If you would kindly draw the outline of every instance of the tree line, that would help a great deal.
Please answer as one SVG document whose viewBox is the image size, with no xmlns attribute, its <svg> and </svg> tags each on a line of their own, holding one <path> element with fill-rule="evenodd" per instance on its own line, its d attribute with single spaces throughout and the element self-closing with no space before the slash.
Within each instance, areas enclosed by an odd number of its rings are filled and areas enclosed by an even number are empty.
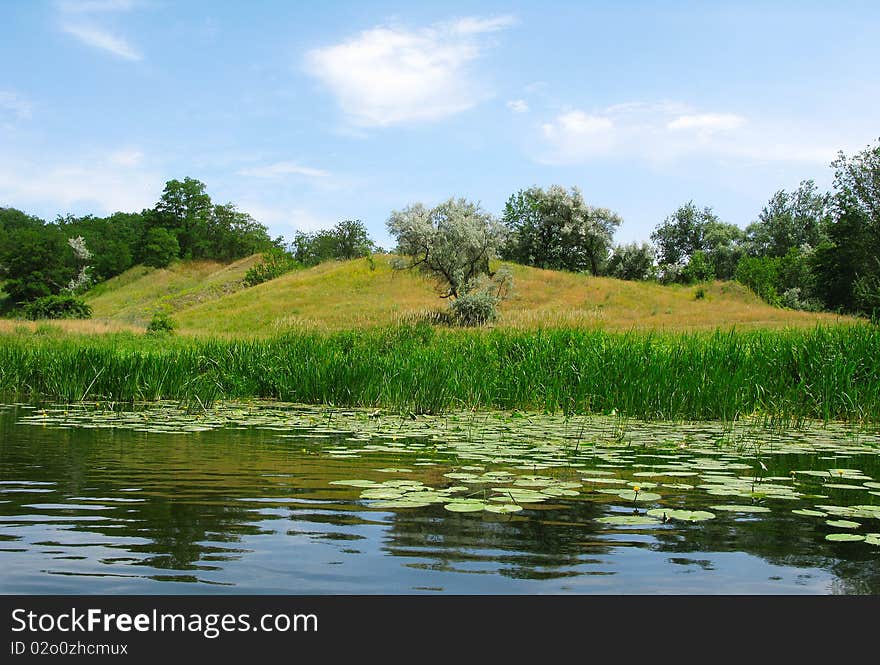
<svg viewBox="0 0 880 665">
<path fill-rule="evenodd" d="M 510 274 L 490 272 L 490 261 L 497 258 L 525 265 L 627 279 L 686 284 L 711 280 L 737 279 L 773 305 L 809 310 L 823 309 L 877 316 L 880 311 L 880 143 L 850 157 L 841 153 L 833 163 L 834 183 L 831 192 L 820 192 L 813 181 L 804 180 L 795 191 L 776 191 L 752 223 L 744 228 L 721 220 L 712 208 L 686 202 L 655 227 L 649 243 L 613 244 L 614 234 L 623 221 L 613 210 L 588 205 L 578 187 L 529 187 L 510 196 L 499 219 L 468 200 L 452 198 L 430 209 L 419 203 L 391 213 L 386 226 L 396 242 L 397 267 L 417 269 L 436 278 L 439 294 L 476 321 L 491 317 L 490 310 L 510 288 Z M 251 286 L 294 269 L 333 259 L 352 259 L 380 251 L 360 220 L 343 220 L 331 229 L 296 233 L 291 242 L 270 236 L 266 227 L 231 203 L 214 204 L 201 181 L 189 178 L 168 181 L 156 206 L 137 213 L 118 212 L 106 217 L 66 215 L 49 223 L 12 208 L 0 208 L 0 280 L 7 295 L 5 309 L 26 306 L 44 297 L 75 295 L 138 264 L 162 267 L 179 258 L 229 261 L 262 252 L 264 259 L 247 274 L 246 283 Z"/>
</svg>

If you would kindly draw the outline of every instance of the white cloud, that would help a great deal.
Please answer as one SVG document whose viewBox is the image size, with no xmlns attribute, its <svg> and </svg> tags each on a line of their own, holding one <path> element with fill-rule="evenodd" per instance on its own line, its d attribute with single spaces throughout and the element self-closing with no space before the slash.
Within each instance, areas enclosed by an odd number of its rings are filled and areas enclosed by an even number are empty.
<svg viewBox="0 0 880 665">
<path fill-rule="evenodd" d="M 133 151 L 124 150 L 106 153 L 102 155 L 88 155 L 78 162 L 49 163 L 28 157 L 3 156 L 0 160 L 0 204 L 19 208 L 38 207 L 42 209 L 52 207 L 65 212 L 77 206 L 104 213 L 119 211 L 138 211 L 155 203 L 161 193 L 164 181 L 160 174 L 139 168 L 143 156 Z"/>
<path fill-rule="evenodd" d="M 258 221 L 284 234 L 288 234 L 294 231 L 312 232 L 321 229 L 331 228 L 338 221 L 321 217 L 305 209 L 280 205 L 273 206 L 254 201 L 244 201 L 238 208 L 249 213 Z"/>
<path fill-rule="evenodd" d="M 409 29 L 397 27 L 375 27 L 339 44 L 309 51 L 306 55 L 306 70 L 324 84 L 335 96 L 343 111 L 356 126 L 379 127 L 418 121 L 432 121 L 468 110 L 488 95 L 469 80 L 467 65 L 481 56 L 487 45 L 480 37 L 507 27 L 513 22 L 510 17 L 486 18 L 465 18 L 420 29 Z"/>
<path fill-rule="evenodd" d="M 138 52 L 124 39 L 108 32 L 101 28 L 85 24 L 66 24 L 62 26 L 62 30 L 89 46 L 107 51 L 121 58 L 137 61 L 142 59 L 142 55 Z"/>
<path fill-rule="evenodd" d="M 477 34 L 500 31 L 516 24 L 516 18 L 510 15 L 505 15 L 491 18 L 467 17 L 457 20 L 447 24 L 453 32 L 464 35 Z"/>
<path fill-rule="evenodd" d="M 681 115 L 668 123 L 667 127 L 672 130 L 686 130 L 719 131 L 732 130 L 741 127 L 745 122 L 745 118 L 739 115 L 726 113 L 727 114 L 697 114 Z"/>
<path fill-rule="evenodd" d="M 826 145 L 818 143 L 814 135 L 805 138 L 789 128 L 749 122 L 744 116 L 732 113 L 702 113 L 678 102 L 665 101 L 658 103 L 623 103 L 590 113 L 580 110 L 567 110 L 540 127 L 543 145 L 538 156 L 539 162 L 556 165 L 582 164 L 596 159 L 626 159 L 662 164 L 693 157 L 731 158 L 767 162 L 782 161 L 828 163 L 836 153 L 833 140 Z"/>
<path fill-rule="evenodd" d="M 298 175 L 313 178 L 325 178 L 331 175 L 328 171 L 298 165 L 292 162 L 278 162 L 267 166 L 246 168 L 238 171 L 238 175 L 261 178 L 279 178 L 288 175 Z"/>
<path fill-rule="evenodd" d="M 529 107 L 526 101 L 521 99 L 507 101 L 506 107 L 516 113 L 524 113 L 529 111 Z"/>
</svg>

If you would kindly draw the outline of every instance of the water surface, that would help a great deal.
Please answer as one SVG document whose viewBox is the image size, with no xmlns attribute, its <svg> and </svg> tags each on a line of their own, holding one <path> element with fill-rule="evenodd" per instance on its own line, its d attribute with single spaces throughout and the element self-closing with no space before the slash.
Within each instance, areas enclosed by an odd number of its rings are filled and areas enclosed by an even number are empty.
<svg viewBox="0 0 880 665">
<path fill-rule="evenodd" d="M 444 418 L 410 417 L 260 403 L 230 404 L 191 413 L 166 403 L 126 412 L 99 407 L 0 405 L 0 591 L 7 593 L 712 593 L 880 593 L 880 515 L 880 436 L 837 427 L 772 432 L 753 425 L 730 429 L 717 424 L 646 424 L 610 418 L 565 418 L 516 414 L 461 414 Z M 643 523 L 615 524 L 612 518 L 633 516 Z M 826 540 L 830 534 L 851 534 L 852 542 Z M 699 511 L 692 521 L 681 510 Z"/>
</svg>

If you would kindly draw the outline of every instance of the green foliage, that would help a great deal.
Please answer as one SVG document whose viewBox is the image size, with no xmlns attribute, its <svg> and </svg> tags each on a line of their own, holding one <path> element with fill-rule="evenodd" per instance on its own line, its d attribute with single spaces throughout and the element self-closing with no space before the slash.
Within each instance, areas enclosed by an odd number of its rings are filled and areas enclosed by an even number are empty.
<svg viewBox="0 0 880 665">
<path fill-rule="evenodd" d="M 651 236 L 658 250 L 658 257 L 664 281 L 683 281 L 687 283 L 709 279 L 732 279 L 743 250 L 744 232 L 735 225 L 721 222 L 710 207 L 700 209 L 691 201 L 679 208 L 655 229 Z M 687 266 L 700 254 L 694 267 Z"/>
<path fill-rule="evenodd" d="M 301 266 L 291 255 L 282 249 L 275 248 L 263 254 L 262 261 L 248 270 L 244 279 L 244 284 L 250 287 L 276 278 Z"/>
<path fill-rule="evenodd" d="M 827 229 L 828 241 L 817 247 L 812 264 L 818 292 L 827 308 L 871 314 L 874 309 L 876 285 L 880 277 L 880 218 L 880 142 L 848 158 L 842 152 L 832 165 L 835 169 L 835 190 L 832 200 L 832 219 Z"/>
<path fill-rule="evenodd" d="M 736 275 L 737 280 L 751 289 L 754 293 L 767 302 L 775 306 L 780 306 L 781 302 L 777 286 L 780 281 L 780 259 L 771 257 L 743 257 L 738 264 Z"/>
<path fill-rule="evenodd" d="M 392 328 L 340 333 L 298 332 L 264 340 L 209 339 L 181 336 L 145 337 L 123 335 L 69 336 L 0 334 L 0 392 L 79 401 L 84 393 L 114 401 L 262 397 L 305 403 L 379 407 L 435 413 L 465 407 L 576 413 L 609 413 L 651 419 L 733 419 L 754 415 L 770 418 L 880 422 L 880 327 L 865 324 L 804 330 L 697 333 L 686 334 L 616 333 L 582 329 L 504 330 L 449 330 L 435 334 Z M 96 378 L 96 367 L 108 368 Z"/>
<path fill-rule="evenodd" d="M 576 272 L 588 271 L 595 275 L 602 274 L 610 250 L 614 232 L 622 220 L 616 213 L 604 208 L 596 208 L 586 205 L 579 189 L 573 186 L 569 192 L 563 187 L 553 185 L 546 190 L 537 187 L 521 190 L 510 197 L 505 207 L 503 222 L 509 233 L 501 252 L 503 258 L 523 264 L 547 269 L 566 270 Z"/>
<path fill-rule="evenodd" d="M 606 274 L 611 277 L 627 280 L 645 280 L 653 277 L 654 269 L 655 253 L 652 247 L 645 243 L 632 243 L 624 245 L 616 245 L 607 264 Z"/>
<path fill-rule="evenodd" d="M 27 217 L 15 210 L 16 214 L 7 212 L 2 216 L 8 225 L 3 232 L 3 241 L 0 245 L 0 279 L 5 280 L 4 289 L 12 304 L 22 304 L 44 296 L 56 295 L 69 285 L 78 272 L 76 258 L 65 236 L 57 225 L 44 223 L 40 220 Z"/>
<path fill-rule="evenodd" d="M 313 266 L 328 260 L 348 260 L 368 256 L 376 249 L 375 245 L 369 237 L 366 227 L 360 220 L 345 220 L 338 223 L 331 229 L 320 230 L 312 233 L 297 232 L 291 244 L 291 251 L 296 261 L 305 266 Z"/>
<path fill-rule="evenodd" d="M 177 257 L 185 259 L 210 259 L 222 261 L 233 260 L 280 245 L 280 239 L 274 241 L 269 237 L 266 227 L 256 221 L 248 214 L 239 210 L 231 203 L 220 205 L 214 204 L 207 193 L 205 184 L 195 179 L 187 177 L 183 181 L 175 180 L 168 181 L 159 201 L 145 220 L 149 229 L 160 228 L 174 236 L 178 243 Z"/>
<path fill-rule="evenodd" d="M 165 228 L 155 227 L 147 231 L 141 253 L 142 262 L 150 267 L 162 268 L 167 266 L 178 257 L 180 250 L 177 238 L 172 232 Z"/>
<path fill-rule="evenodd" d="M 749 253 L 754 256 L 782 257 L 792 250 L 806 247 L 815 248 L 826 239 L 826 228 L 828 224 L 828 195 L 818 193 L 815 184 L 812 180 L 801 181 L 798 189 L 791 193 L 781 190 L 775 193 L 759 215 L 758 221 L 750 225 L 746 230 Z"/>
<path fill-rule="evenodd" d="M 88 263 L 90 275 L 97 281 L 103 281 L 121 273 L 134 265 L 135 255 L 144 233 L 144 216 L 139 213 L 126 213 L 118 212 L 105 218 L 88 215 L 81 217 L 70 215 L 60 217 L 55 221 L 67 238 L 82 237 L 91 254 Z"/>
<path fill-rule="evenodd" d="M 67 295 L 52 295 L 39 298 L 27 304 L 23 309 L 24 317 L 31 320 L 48 319 L 87 319 L 91 317 L 92 313 L 91 307 L 81 299 Z"/>
<path fill-rule="evenodd" d="M 158 310 L 152 317 L 147 327 L 147 332 L 151 334 L 172 334 L 176 328 L 177 325 L 173 318 L 164 310 Z"/>
<path fill-rule="evenodd" d="M 715 268 L 706 252 L 698 249 L 690 258 L 689 262 L 682 268 L 681 275 L 681 281 L 688 283 L 711 281 L 716 275 Z"/>
<path fill-rule="evenodd" d="M 457 297 L 467 290 L 469 284 L 481 274 L 489 274 L 489 260 L 494 258 L 503 237 L 503 229 L 493 217 L 478 205 L 462 199 L 449 199 L 430 210 L 419 203 L 392 213 L 387 223 L 388 230 L 397 240 L 397 252 L 404 257 L 395 267 L 399 269 L 417 269 L 434 279 L 442 297 Z"/>
</svg>

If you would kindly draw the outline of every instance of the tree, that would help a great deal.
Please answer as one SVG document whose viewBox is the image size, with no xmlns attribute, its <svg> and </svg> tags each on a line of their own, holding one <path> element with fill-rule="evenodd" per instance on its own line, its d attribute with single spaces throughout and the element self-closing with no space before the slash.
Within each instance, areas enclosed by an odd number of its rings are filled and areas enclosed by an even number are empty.
<svg viewBox="0 0 880 665">
<path fill-rule="evenodd" d="M 3 289 L 8 295 L 11 303 L 18 304 L 29 302 L 41 297 L 58 294 L 68 285 L 78 272 L 74 253 L 63 232 L 54 224 L 33 225 L 29 222 L 5 233 L 4 241 L 0 248 L 0 279 L 6 279 Z"/>
<path fill-rule="evenodd" d="M 179 255 L 180 249 L 177 238 L 172 232 L 165 228 L 157 227 L 148 230 L 146 234 L 143 247 L 141 252 L 143 264 L 150 266 L 160 268 L 168 266 Z"/>
<path fill-rule="evenodd" d="M 430 209 L 419 202 L 399 211 L 393 211 L 387 222 L 387 228 L 397 242 L 397 252 L 404 257 L 395 267 L 402 269 L 417 269 L 435 280 L 442 297 L 456 298 L 474 284 L 478 275 L 489 274 L 489 261 L 495 257 L 504 235 L 503 227 L 477 204 L 465 200 L 452 198 Z"/>
<path fill-rule="evenodd" d="M 817 249 L 813 268 L 817 283 L 827 307 L 876 314 L 876 305 L 880 300 L 880 260 L 880 148 L 880 142 L 875 146 L 870 146 L 850 158 L 841 152 L 832 165 L 835 169 L 834 185 L 835 189 L 832 200 L 832 220 L 828 228 L 829 241 Z"/>
<path fill-rule="evenodd" d="M 579 189 L 573 186 L 570 191 L 555 185 L 545 190 L 537 187 L 521 190 L 510 197 L 505 207 L 503 222 L 508 231 L 508 241 L 502 249 L 502 257 L 523 264 L 547 269 L 566 270 L 576 272 L 589 271 L 595 275 L 600 274 L 608 257 L 614 233 L 622 220 L 616 213 L 604 208 L 596 208 L 586 205 Z"/>
<path fill-rule="evenodd" d="M 153 222 L 175 235 L 179 248 L 181 258 L 206 258 L 209 253 L 210 243 L 208 237 L 209 220 L 212 209 L 212 203 L 210 197 L 206 192 L 205 184 L 195 179 L 187 177 L 182 181 L 174 179 L 167 182 L 160 199 L 155 207 L 156 217 Z"/>
<path fill-rule="evenodd" d="M 229 261 L 269 250 L 282 244 L 280 238 L 274 241 L 270 238 L 267 228 L 255 220 L 250 214 L 238 210 L 234 204 L 229 203 L 221 205 L 213 205 L 207 220 L 206 235 L 207 233 L 206 257 L 222 261 Z"/>
<path fill-rule="evenodd" d="M 311 233 L 297 232 L 291 245 L 291 251 L 296 260 L 302 264 L 308 266 L 316 265 L 326 260 L 348 260 L 369 255 L 376 250 L 376 246 L 369 237 L 366 227 L 360 220 L 345 220 L 339 222 L 331 229 L 325 229 Z"/>
<path fill-rule="evenodd" d="M 698 274 L 706 274 L 704 263 L 709 266 L 714 277 L 720 279 L 729 279 L 733 277 L 738 262 L 743 253 L 744 232 L 735 225 L 722 222 L 710 207 L 698 208 L 693 201 L 689 201 L 664 220 L 652 233 L 651 238 L 658 250 L 658 258 L 662 272 L 687 281 Z M 701 253 L 699 269 L 684 270 L 697 253 Z"/>
<path fill-rule="evenodd" d="M 655 253 L 653 248 L 646 243 L 632 243 L 623 245 L 617 245 L 612 252 L 607 264 L 606 275 L 625 280 L 644 280 L 649 278 L 654 270 Z"/>
<path fill-rule="evenodd" d="M 761 212 L 756 222 L 748 226 L 746 230 L 749 255 L 756 256 L 783 257 L 793 248 L 814 248 L 827 239 L 826 230 L 828 222 L 828 194 L 819 194 L 812 179 L 801 182 L 797 190 L 791 193 L 781 190 L 776 192 Z"/>
</svg>

